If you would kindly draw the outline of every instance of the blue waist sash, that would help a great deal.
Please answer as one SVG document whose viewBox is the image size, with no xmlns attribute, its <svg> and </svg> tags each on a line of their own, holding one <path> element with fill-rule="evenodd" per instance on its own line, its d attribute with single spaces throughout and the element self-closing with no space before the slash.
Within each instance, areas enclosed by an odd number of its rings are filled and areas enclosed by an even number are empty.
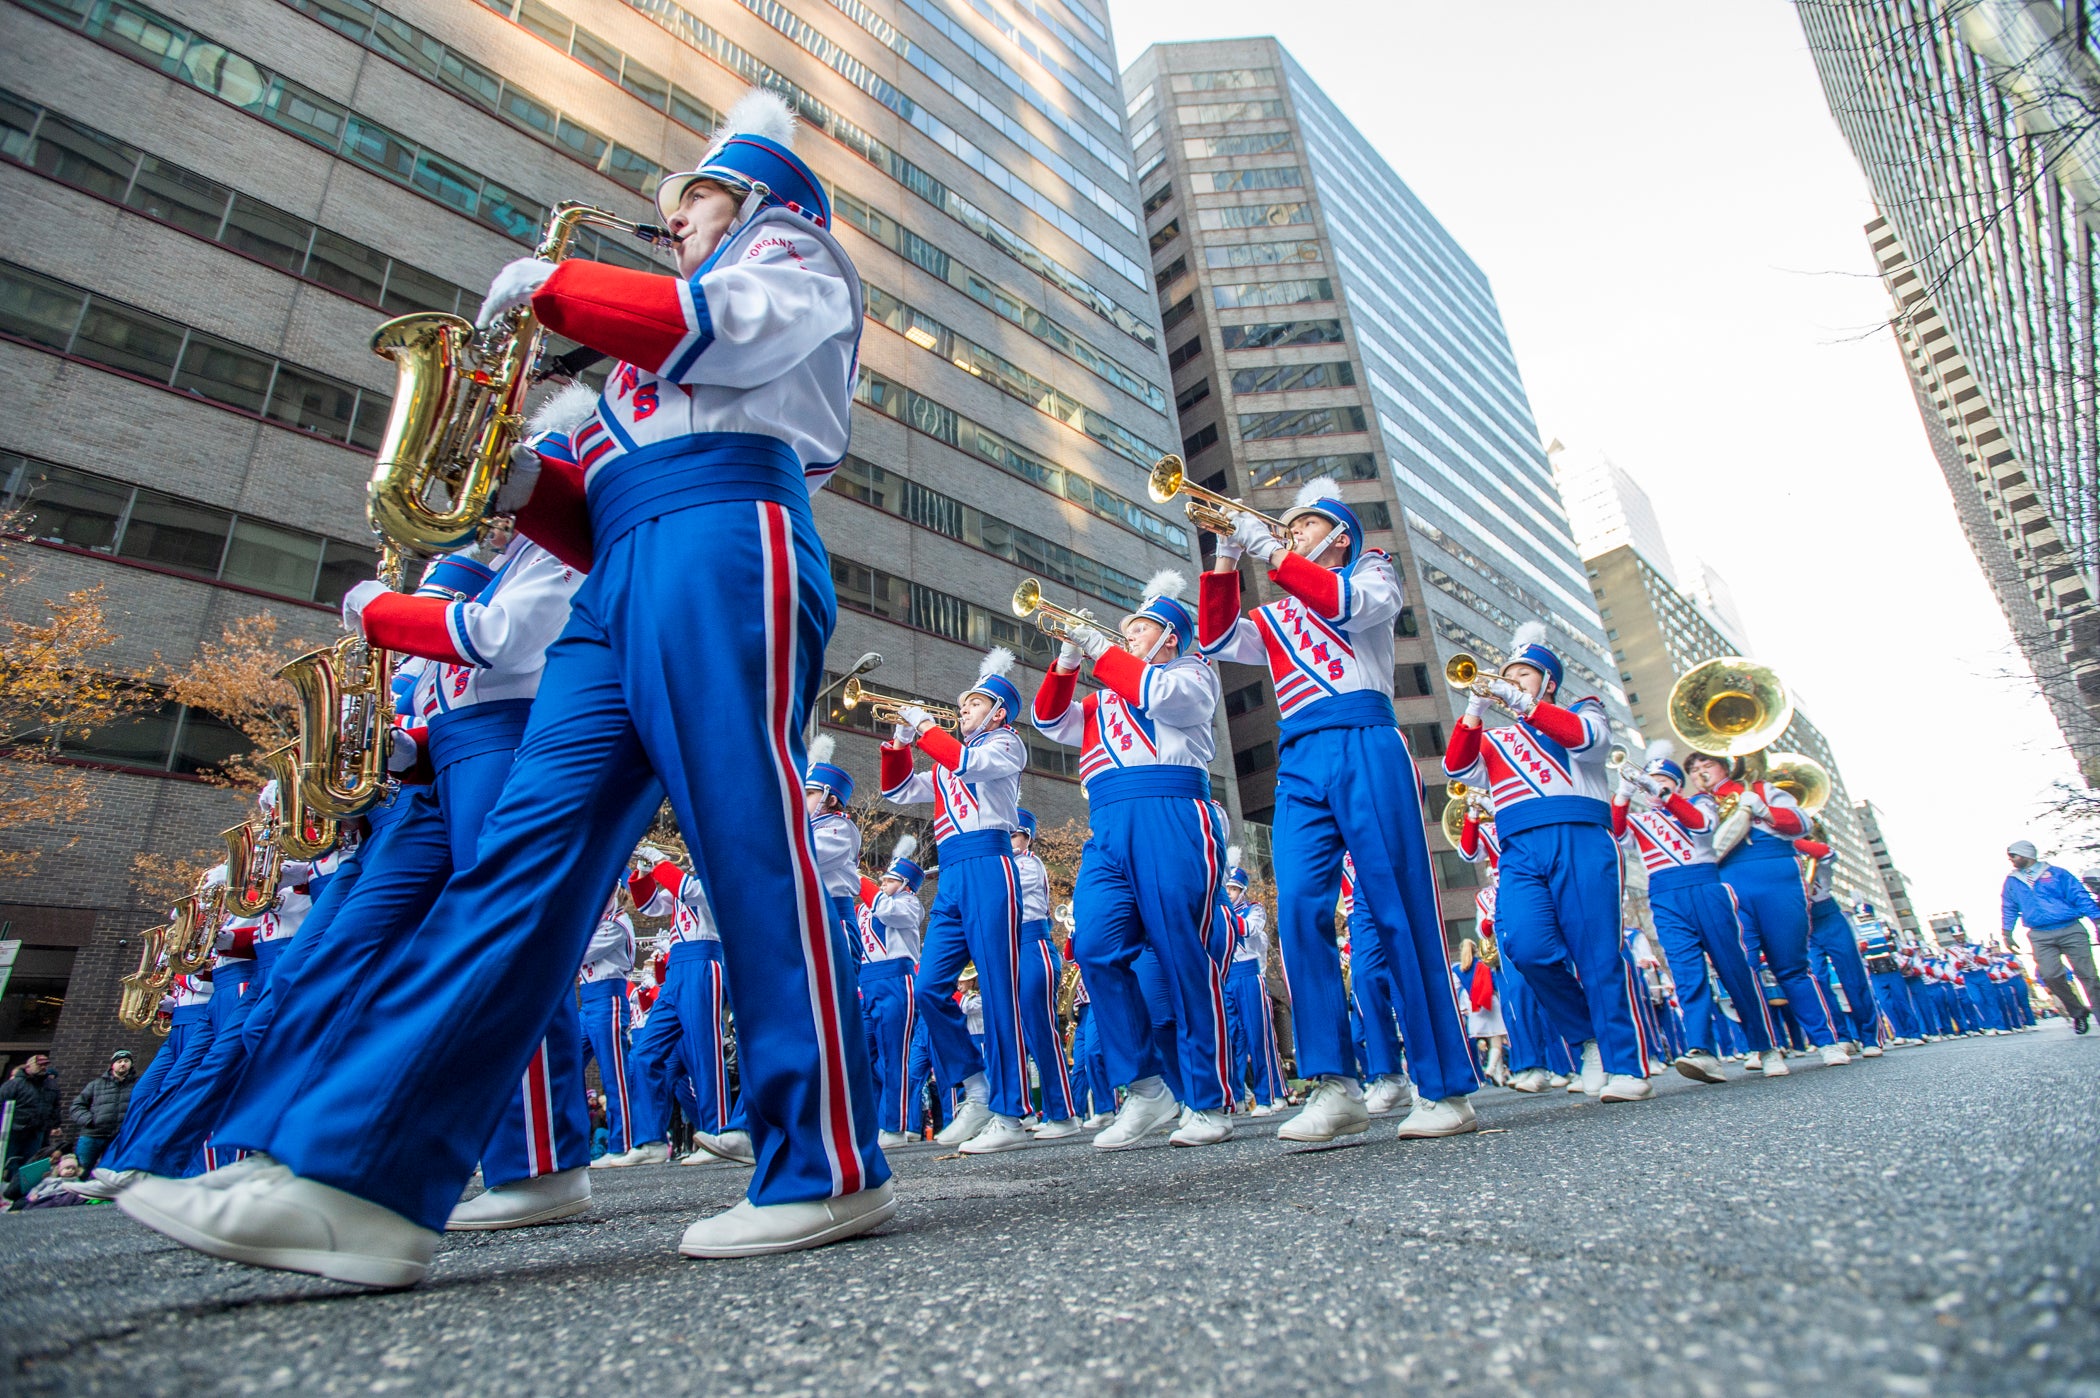
<svg viewBox="0 0 2100 1398">
<path fill-rule="evenodd" d="M 600 467 L 589 483 L 587 497 L 595 551 L 603 551 L 641 524 L 681 510 L 716 503 L 770 501 L 810 519 L 809 495 L 800 459 L 785 441 L 756 433 L 703 433 L 646 446 L 626 453 Z"/>
<path fill-rule="evenodd" d="M 208 1015 L 211 1002 L 207 1001 L 177 1006 L 171 1012 L 171 1025 L 182 1025 L 196 1022 Z"/>
<path fill-rule="evenodd" d="M 1012 852 L 1011 832 L 1002 830 L 980 830 L 954 835 L 939 841 L 936 848 L 938 861 L 943 868 L 971 859 L 1010 856 Z"/>
<path fill-rule="evenodd" d="M 1097 774 L 1085 783 L 1085 791 L 1090 804 L 1096 807 L 1108 804 L 1151 797 L 1210 799 L 1211 790 L 1208 772 L 1205 768 L 1181 765 L 1154 765 L 1105 771 Z"/>
<path fill-rule="evenodd" d="M 1397 728 L 1396 715 L 1389 695 L 1373 690 L 1361 690 L 1314 699 L 1280 722 L 1280 743 L 1286 745 L 1293 739 L 1306 733 L 1332 728 Z"/>
<path fill-rule="evenodd" d="M 1702 885 L 1717 884 L 1721 882 L 1718 865 L 1708 862 L 1673 867 L 1648 873 L 1648 883 L 1651 894 L 1676 890 Z"/>
<path fill-rule="evenodd" d="M 913 973 L 917 965 L 911 958 L 901 957 L 866 961 L 860 965 L 858 978 L 863 985 L 876 981 L 903 977 Z"/>
<path fill-rule="evenodd" d="M 1033 919 L 1024 921 L 1021 926 L 1021 934 L 1023 942 L 1034 941 L 1048 941 L 1052 939 L 1051 924 L 1047 919 Z"/>
<path fill-rule="evenodd" d="M 690 939 L 674 942 L 668 950 L 668 964 L 675 965 L 687 960 L 711 954 L 720 955 L 720 941 L 708 939 Z"/>
<path fill-rule="evenodd" d="M 609 979 L 586 982 L 580 986 L 581 998 L 584 1002 L 615 997 L 624 998 L 628 990 L 628 983 L 625 978 Z"/>
<path fill-rule="evenodd" d="M 1610 805 L 1601 799 L 1576 795 L 1563 795 L 1531 798 L 1497 810 L 1495 814 L 1496 832 L 1506 842 L 1511 837 L 1529 829 L 1558 824 L 1580 824 L 1601 826 L 1608 829 L 1610 824 Z"/>
<path fill-rule="evenodd" d="M 1788 877 L 1799 879 L 1799 868 L 1796 863 L 1797 853 L 1790 839 L 1755 831 L 1720 860 L 1721 868 L 1731 873 L 1746 865 L 1774 865 L 1784 862 Z"/>
<path fill-rule="evenodd" d="M 431 765 L 440 772 L 463 760 L 495 752 L 514 751 L 519 746 L 529 719 L 533 700 L 518 698 L 477 704 L 435 715 L 428 726 Z"/>
</svg>

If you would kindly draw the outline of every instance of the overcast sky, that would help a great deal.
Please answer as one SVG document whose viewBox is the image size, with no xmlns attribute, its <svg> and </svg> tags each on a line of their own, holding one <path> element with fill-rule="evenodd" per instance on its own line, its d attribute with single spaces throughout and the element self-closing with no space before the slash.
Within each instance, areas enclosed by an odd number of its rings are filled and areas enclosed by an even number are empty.
<svg viewBox="0 0 2100 1398">
<path fill-rule="evenodd" d="M 1648 488 L 1680 562 L 1704 554 L 1731 584 L 1758 657 L 1778 670 L 1831 742 L 1853 796 L 1873 799 L 1922 915 L 1959 907 L 1976 927 L 1995 929 L 2005 843 L 2025 833 L 2050 844 L 2036 816 L 2051 782 L 2077 773 L 2023 670 L 2002 617 L 1960 530 L 1919 421 L 1862 230 L 1873 214 L 1866 182 L 1830 116 L 1797 18 L 1782 0 L 1499 0 L 1493 5 L 1400 0 L 1346 8 L 1237 0 L 1110 0 L 1124 63 L 1153 42 L 1274 33 L 1489 275 L 1543 436 L 1603 451 Z"/>
</svg>

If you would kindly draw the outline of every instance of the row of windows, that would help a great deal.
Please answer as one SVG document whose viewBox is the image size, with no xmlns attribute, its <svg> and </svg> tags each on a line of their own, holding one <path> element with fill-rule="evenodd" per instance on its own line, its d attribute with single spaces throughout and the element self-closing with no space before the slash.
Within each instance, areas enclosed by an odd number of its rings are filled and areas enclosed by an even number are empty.
<svg viewBox="0 0 2100 1398">
<path fill-rule="evenodd" d="M 1335 388 L 1353 386 L 1356 381 L 1352 362 L 1344 360 L 1257 367 L 1237 370 L 1232 377 L 1232 387 L 1236 394 Z"/>
<path fill-rule="evenodd" d="M 1303 202 L 1277 204 L 1249 204 L 1199 209 L 1197 213 L 1198 227 L 1207 231 L 1221 231 L 1257 227 L 1276 227 L 1311 223 L 1311 207 Z"/>
<path fill-rule="evenodd" d="M 1149 250 L 1156 255 L 1177 237 L 1181 231 L 1178 219 L 1170 219 L 1149 237 Z"/>
<path fill-rule="evenodd" d="M 194 776 L 219 770 L 227 760 L 253 747 L 243 732 L 228 722 L 208 712 L 160 699 L 118 721 L 77 737 L 62 738 L 59 749 L 69 758 L 144 770 Z"/>
<path fill-rule="evenodd" d="M 1291 239 L 1205 247 L 1205 265 L 1212 268 L 1275 265 L 1293 263 L 1313 263 L 1322 260 L 1318 242 L 1301 239 Z"/>
<path fill-rule="evenodd" d="M 1365 414 L 1360 407 L 1326 407 L 1290 411 L 1239 415 L 1240 436 L 1246 441 L 1291 437 L 1360 432 L 1366 430 Z"/>
<path fill-rule="evenodd" d="M 1142 583 L 1138 578 L 856 456 L 848 455 L 831 478 L 830 489 L 917 525 L 1012 562 L 1025 571 L 1091 593 L 1124 609 L 1134 609 L 1141 599 Z"/>
<path fill-rule="evenodd" d="M 928 435 L 933 436 L 1116 524 L 1178 554 L 1187 555 L 1188 533 L 1081 475 L 1046 461 L 1002 435 L 905 386 L 863 366 L 855 387 L 855 400 Z"/>
<path fill-rule="evenodd" d="M 1322 455 L 1253 462 L 1247 464 L 1251 488 L 1273 488 L 1291 484 L 1299 484 L 1326 476 L 1345 482 L 1378 479 L 1378 471 L 1372 453 L 1350 453 Z"/>
<path fill-rule="evenodd" d="M 866 289 L 866 316 L 895 331 L 911 342 L 1077 431 L 1147 471 L 1162 453 L 1161 449 L 988 348 L 969 339 L 880 288 L 869 284 Z"/>
<path fill-rule="evenodd" d="M 1334 300 L 1332 281 L 1325 278 L 1302 278 L 1267 282 L 1212 285 L 1213 305 L 1219 309 L 1251 308 L 1308 304 Z"/>
<path fill-rule="evenodd" d="M 1158 344 L 1147 319 L 1123 307 L 1080 275 L 980 209 L 864 129 L 852 123 L 784 75 L 730 41 L 672 0 L 625 0 L 632 8 L 747 82 L 773 90 L 788 100 L 801 118 L 985 240 L 1091 308 L 1150 349 Z M 1109 264 L 1138 286 L 1143 285 L 1143 272 L 1135 262 L 1109 247 Z"/>
<path fill-rule="evenodd" d="M 86 550 L 253 589 L 295 601 L 335 605 L 353 584 L 375 577 L 379 555 L 371 547 L 311 533 L 14 452 L 0 451 L 0 473 L 4 473 L 4 510 L 24 515 L 17 529 L 35 541 Z"/>
<path fill-rule="evenodd" d="M 1211 193 L 1227 193 L 1297 187 L 1303 184 L 1302 170 L 1295 165 L 1220 170 L 1208 172 Z"/>
<path fill-rule="evenodd" d="M 1197 159 L 1263 155 L 1290 152 L 1296 149 L 1294 137 L 1287 129 L 1274 131 L 1184 138 L 1183 151 L 1186 158 Z"/>
<path fill-rule="evenodd" d="M 1088 67 L 1113 92 L 1120 92 L 1120 80 L 1116 71 L 1043 5 L 1036 0 L 1009 0 L 1015 7 L 1024 11 L 1057 36 L 1066 49 Z M 1080 86 L 1048 55 L 1044 54 L 1028 35 L 1010 22 L 987 0 L 967 0 L 975 11 L 998 28 L 1002 34 L 1063 81 L 1076 92 L 1088 97 L 1094 96 Z M 1063 8 L 1079 17 L 1105 45 L 1109 38 L 1106 26 L 1081 4 L 1073 3 Z M 1111 112 L 1107 118 L 1120 129 L 1120 124 Z"/>
<path fill-rule="evenodd" d="M 1175 113 L 1182 125 L 1230 123 L 1235 124 L 1280 119 L 1287 116 L 1286 104 L 1281 100 L 1249 100 L 1235 102 L 1178 106 Z"/>
<path fill-rule="evenodd" d="M 0 261 L 0 334 L 362 449 L 376 449 L 392 398 L 255 351 L 163 317 L 11 263 Z"/>
<path fill-rule="evenodd" d="M 1229 325 L 1222 328 L 1223 347 L 1228 350 L 1275 348 L 1343 343 L 1341 321 L 1336 320 L 1298 320 L 1282 322 Z"/>
<path fill-rule="evenodd" d="M 1176 401 L 1177 413 L 1185 414 L 1192 407 L 1210 396 L 1211 386 L 1208 377 L 1199 380 L 1177 396 Z"/>
<path fill-rule="evenodd" d="M 1170 77 L 1170 91 L 1177 93 L 1235 90 L 1262 87 L 1273 87 L 1277 85 L 1275 69 L 1266 67 L 1177 72 Z"/>
<path fill-rule="evenodd" d="M 1204 426 L 1194 433 L 1184 437 L 1182 453 L 1185 459 L 1191 460 L 1217 442 L 1220 435 L 1217 425 L 1213 423 Z"/>
</svg>

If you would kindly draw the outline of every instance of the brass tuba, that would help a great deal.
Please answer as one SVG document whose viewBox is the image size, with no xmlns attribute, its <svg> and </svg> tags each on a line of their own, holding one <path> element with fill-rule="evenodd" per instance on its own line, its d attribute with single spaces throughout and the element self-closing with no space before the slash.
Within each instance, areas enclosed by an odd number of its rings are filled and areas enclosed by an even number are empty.
<svg viewBox="0 0 2100 1398">
<path fill-rule="evenodd" d="M 299 746 L 296 741 L 267 753 L 260 761 L 278 783 L 278 811 L 276 845 L 281 857 L 310 860 L 318 857 L 335 845 L 339 834 L 337 821 L 313 813 L 308 808 L 299 774 L 300 767 Z"/>
<path fill-rule="evenodd" d="M 1764 781 L 1786 791 L 1795 798 L 1804 816 L 1813 817 L 1822 811 L 1832 797 L 1833 783 L 1828 770 L 1813 758 L 1797 753 L 1775 753 L 1770 756 Z"/>
<path fill-rule="evenodd" d="M 177 903 L 167 942 L 169 974 L 195 974 L 211 962 L 219 931 L 225 916 L 225 884 L 215 884 L 196 890 Z"/>
<path fill-rule="evenodd" d="M 243 915 L 258 915 L 268 910 L 276 901 L 281 861 L 278 848 L 280 822 L 276 815 L 251 819 L 221 833 L 226 850 L 229 879 L 225 900 L 229 909 Z"/>
<path fill-rule="evenodd" d="M 1722 656 L 1697 664 L 1674 683 L 1666 704 L 1666 718 L 1678 739 L 1694 752 L 1743 759 L 1746 782 L 1763 779 L 1766 764 L 1762 753 L 1785 731 L 1793 716 L 1793 701 L 1775 671 L 1742 657 Z M 1717 855 L 1724 856 L 1748 836 L 1749 817 L 1738 810 L 1738 796 L 1732 793 L 1718 799 L 1721 821 L 1712 844 Z"/>
<path fill-rule="evenodd" d="M 1185 497 L 1186 516 L 1200 527 L 1228 535 L 1233 532 L 1232 513 L 1245 511 L 1263 522 L 1277 538 L 1288 541 L 1288 533 L 1282 521 L 1187 480 L 1183 458 L 1169 453 L 1159 458 L 1148 477 L 1148 495 L 1156 503 L 1166 503 L 1178 497 Z"/>
</svg>

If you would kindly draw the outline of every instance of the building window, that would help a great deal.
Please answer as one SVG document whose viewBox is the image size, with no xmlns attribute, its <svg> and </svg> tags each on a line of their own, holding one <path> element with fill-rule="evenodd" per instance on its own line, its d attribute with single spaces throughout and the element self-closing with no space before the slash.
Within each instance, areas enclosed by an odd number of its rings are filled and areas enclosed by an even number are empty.
<svg viewBox="0 0 2100 1398">
<path fill-rule="evenodd" d="M 1194 433 L 1184 438 L 1184 459 L 1192 458 L 1217 442 L 1219 435 L 1217 425 L 1213 423 L 1204 426 Z"/>
<path fill-rule="evenodd" d="M 1260 681 L 1237 689 L 1224 696 L 1224 708 L 1229 719 L 1261 710 L 1265 702 L 1265 685 Z"/>
<path fill-rule="evenodd" d="M 1240 394 L 1333 388 L 1354 386 L 1356 382 L 1353 366 L 1349 361 L 1330 361 L 1241 369 L 1234 372 L 1232 382 L 1234 392 Z"/>
<path fill-rule="evenodd" d="M 1316 263 L 1322 260 L 1319 243 L 1308 239 L 1292 239 L 1281 241 L 1266 241 L 1207 247 L 1204 251 L 1206 266 L 1216 268 L 1261 266 Z"/>
<path fill-rule="evenodd" d="M 1162 328 L 1170 330 L 1187 319 L 1194 311 L 1192 294 L 1182 298 L 1172 306 L 1165 309 L 1162 314 Z"/>
<path fill-rule="evenodd" d="M 1146 198 L 1143 205 L 1143 213 L 1148 218 L 1166 204 L 1172 197 L 1172 184 L 1162 186 Z"/>
<path fill-rule="evenodd" d="M 1184 412 L 1211 395 L 1211 386 L 1208 377 L 1199 380 L 1177 396 L 1176 403 L 1177 412 Z"/>
<path fill-rule="evenodd" d="M 1268 67 L 1251 68 L 1212 70 L 1173 74 L 1170 81 L 1170 90 L 1176 93 L 1228 90 L 1277 86 L 1276 71 Z"/>
<path fill-rule="evenodd" d="M 1253 488 L 1267 488 L 1310 481 L 1327 475 L 1342 481 L 1372 480 L 1378 477 L 1375 459 L 1369 452 L 1288 458 L 1249 464 Z"/>
<path fill-rule="evenodd" d="M 1300 320 L 1296 321 L 1224 326 L 1222 334 L 1224 348 L 1228 350 L 1269 348 L 1342 343 L 1343 335 L 1340 320 Z"/>
<path fill-rule="evenodd" d="M 1168 360 L 1170 371 L 1176 371 L 1201 355 L 1202 345 L 1200 337 L 1184 343 L 1171 353 Z"/>
<path fill-rule="evenodd" d="M 1198 227 L 1207 231 L 1223 231 L 1261 227 L 1278 227 L 1311 223 L 1310 205 L 1302 202 L 1271 204 L 1250 204 L 1198 209 L 1197 214 Z"/>
<path fill-rule="evenodd" d="M 1272 413 L 1240 414 L 1238 424 L 1242 438 L 1249 441 L 1275 438 L 1363 432 L 1366 425 L 1365 413 L 1358 407 L 1334 407 Z"/>
<path fill-rule="evenodd" d="M 1227 309 L 1305 304 L 1329 301 L 1333 299 L 1332 281 L 1323 278 L 1220 285 L 1212 286 L 1213 303 L 1219 309 Z"/>
<path fill-rule="evenodd" d="M 1296 187 L 1304 183 L 1300 167 L 1291 165 L 1247 168 L 1209 172 L 1212 193 L 1227 193 Z"/>
<path fill-rule="evenodd" d="M 1404 663 L 1395 666 L 1395 693 L 1402 698 L 1427 697 L 1434 693 L 1428 665 L 1419 663 Z"/>
<path fill-rule="evenodd" d="M 1161 251 L 1180 235 L 1182 230 L 1178 218 L 1169 220 L 1151 234 L 1148 241 L 1150 250 L 1154 255 Z"/>
<path fill-rule="evenodd" d="M 1162 294 L 1172 284 L 1187 272 L 1186 256 L 1179 256 L 1170 264 L 1155 275 L 1155 286 Z"/>
<path fill-rule="evenodd" d="M 1402 725 L 1402 731 L 1412 756 L 1418 759 L 1424 759 L 1440 756 L 1445 750 L 1445 738 L 1441 724 L 1433 722 Z"/>
<path fill-rule="evenodd" d="M 1286 104 L 1278 99 L 1178 106 L 1175 113 L 1182 125 L 1219 124 L 1241 124 L 1286 118 Z"/>
<path fill-rule="evenodd" d="M 1237 775 L 1244 778 L 1272 769 L 1276 763 L 1275 747 L 1272 742 L 1262 741 L 1246 749 L 1234 752 L 1234 764 Z"/>
<path fill-rule="evenodd" d="M 1184 156 L 1190 159 L 1198 159 L 1237 156 L 1253 156 L 1288 152 L 1295 149 L 1294 137 L 1287 129 L 1264 132 L 1235 134 L 1221 136 L 1184 138 L 1183 144 Z"/>
</svg>

